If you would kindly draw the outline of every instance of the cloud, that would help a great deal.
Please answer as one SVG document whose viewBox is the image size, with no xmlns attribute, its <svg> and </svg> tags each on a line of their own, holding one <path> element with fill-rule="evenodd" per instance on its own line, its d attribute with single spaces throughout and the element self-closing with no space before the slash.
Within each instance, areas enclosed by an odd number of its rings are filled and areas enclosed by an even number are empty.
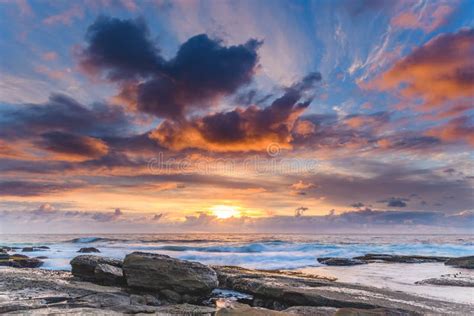
<svg viewBox="0 0 474 316">
<path fill-rule="evenodd" d="M 429 2 L 425 5 L 421 6 L 420 12 L 405 10 L 402 11 L 391 19 L 391 25 L 398 28 L 405 29 L 422 29 L 424 32 L 429 33 L 435 30 L 446 23 L 449 17 L 454 10 L 453 3 L 444 4 L 440 5 L 439 2 Z"/>
<path fill-rule="evenodd" d="M 474 97 L 474 91 L 472 87 L 474 80 L 474 63 L 472 57 L 474 49 L 474 30 L 465 28 L 455 33 L 447 33 L 439 35 L 397 62 L 387 71 L 367 86 L 384 90 L 399 90 L 403 97 L 413 102 L 418 99 L 422 99 L 422 109 L 437 109 L 444 104 Z"/>
<path fill-rule="evenodd" d="M 444 124 L 440 124 L 439 126 L 428 129 L 425 133 L 429 136 L 435 137 L 445 142 L 451 143 L 455 143 L 464 142 L 474 147 L 474 125 L 473 118 L 465 116 L 462 116 L 451 120 Z"/>
<path fill-rule="evenodd" d="M 250 106 L 246 108 L 239 108 L 226 112 L 219 112 L 198 118 L 191 121 L 185 120 L 178 121 L 166 120 L 159 125 L 149 136 L 161 145 L 174 150 L 181 150 L 187 148 L 196 148 L 220 152 L 243 151 L 259 151 L 266 150 L 270 143 L 276 143 L 282 148 L 291 148 L 292 137 L 291 132 L 297 119 L 311 103 L 311 97 L 303 100 L 305 93 L 313 88 L 315 84 L 321 80 L 320 73 L 311 73 L 298 82 L 286 89 L 284 94 L 272 102 L 269 106 L 262 108 L 255 106 Z"/>
<path fill-rule="evenodd" d="M 295 217 L 299 217 L 303 216 L 304 212 L 305 212 L 310 208 L 304 207 L 299 207 L 295 209 Z"/>
<path fill-rule="evenodd" d="M 137 76 L 146 76 L 151 74 L 161 67 L 163 61 L 159 54 L 159 50 L 155 46 L 150 37 L 149 31 L 143 19 L 131 20 L 123 20 L 102 16 L 100 16 L 88 29 L 86 36 L 88 46 L 82 52 L 80 56 L 80 64 L 82 68 L 88 72 L 95 74 L 105 71 L 108 78 L 113 81 L 124 80 L 128 80 Z"/>
<path fill-rule="evenodd" d="M 251 82 L 257 66 L 258 59 L 257 50 L 262 43 L 251 38 L 246 44 L 225 47 L 220 40 L 214 40 L 203 34 L 194 36 L 181 45 L 175 57 L 167 61 L 160 56 L 159 51 L 150 38 L 148 30 L 143 20 L 123 20 L 101 16 L 90 26 L 86 37 L 88 45 L 80 55 L 80 63 L 87 72 L 95 74 L 105 72 L 108 79 L 121 85 L 119 98 L 138 110 L 161 117 L 178 118 L 195 109 L 206 108 L 212 105 L 220 98 L 234 93 L 241 87 Z"/>
<path fill-rule="evenodd" d="M 29 135 L 38 135 L 52 131 L 60 131 L 68 133 L 87 134 L 91 136 L 112 135 L 116 136 L 126 133 L 129 127 L 131 118 L 118 107 L 111 107 L 106 104 L 96 103 L 92 107 L 88 107 L 65 95 L 59 94 L 52 94 L 47 102 L 43 104 L 25 104 L 13 106 L 5 106 L 0 109 L 0 114 L 2 118 L 2 128 L 0 131 L 0 137 L 8 139 L 22 137 Z"/>
<path fill-rule="evenodd" d="M 304 182 L 303 180 L 299 180 L 298 182 L 294 183 L 290 186 L 291 192 L 291 194 L 296 195 L 306 195 L 308 190 L 310 190 L 318 187 L 313 183 Z"/>
<path fill-rule="evenodd" d="M 115 209 L 113 213 L 108 213 L 98 212 L 91 215 L 91 218 L 96 221 L 101 222 L 106 222 L 115 221 L 117 220 L 123 216 L 123 212 L 118 208 L 116 209 Z"/>
<path fill-rule="evenodd" d="M 48 17 L 43 20 L 43 23 L 49 25 L 59 24 L 60 23 L 66 25 L 70 25 L 73 21 L 73 20 L 77 18 L 79 19 L 83 17 L 84 15 L 84 11 L 80 4 L 76 4 L 70 8 L 56 15 L 52 15 Z"/>
<path fill-rule="evenodd" d="M 469 231 L 474 223 L 474 212 L 470 210 L 464 210 L 451 215 L 438 212 L 426 211 L 387 211 L 367 209 L 355 211 L 347 211 L 337 214 L 332 211 L 328 215 L 310 216 L 301 216 L 308 208 L 300 207 L 295 210 L 295 215 L 291 216 L 247 217 L 221 219 L 203 212 L 199 212 L 195 215 L 187 215 L 184 220 L 162 221 L 162 214 L 156 214 L 151 218 L 145 214 L 124 213 L 119 208 L 112 211 L 87 211 L 61 210 L 45 202 L 37 208 L 16 212 L 5 210 L 0 210 L 0 224 L 5 231 L 12 232 L 26 231 L 45 232 L 57 231 L 62 232 L 75 231 L 96 233 L 102 231 L 124 231 L 137 233 L 162 231 L 167 232 L 198 232 L 203 231 L 210 232 L 231 232 L 237 230 L 245 232 L 349 232 L 360 232 L 360 230 L 378 232 L 425 232 Z"/>
<path fill-rule="evenodd" d="M 50 132 L 42 135 L 43 139 L 40 144 L 44 148 L 58 154 L 58 158 L 60 159 L 76 161 L 93 159 L 97 159 L 107 154 L 109 149 L 106 143 L 97 138 L 77 135 L 61 132 Z"/>
<path fill-rule="evenodd" d="M 0 196 L 38 196 L 51 194 L 55 194 L 76 189 L 84 187 L 84 183 L 70 182 L 55 182 L 43 180 L 39 182 L 33 181 L 25 181 L 19 180 L 15 181 L 0 181 Z"/>
<path fill-rule="evenodd" d="M 163 217 L 163 213 L 159 213 L 161 214 L 157 214 L 153 215 L 152 220 L 154 221 L 158 221 Z"/>
<path fill-rule="evenodd" d="M 359 209 L 365 206 L 365 204 L 361 202 L 356 202 L 358 203 L 354 203 L 349 206 L 351 206 L 355 208 L 359 208 Z"/>
<path fill-rule="evenodd" d="M 387 207 L 396 207 L 400 208 L 408 206 L 407 205 L 406 201 L 407 202 L 411 200 L 404 198 L 392 197 L 390 198 L 385 200 L 377 201 L 380 203 L 387 203 Z"/>
</svg>

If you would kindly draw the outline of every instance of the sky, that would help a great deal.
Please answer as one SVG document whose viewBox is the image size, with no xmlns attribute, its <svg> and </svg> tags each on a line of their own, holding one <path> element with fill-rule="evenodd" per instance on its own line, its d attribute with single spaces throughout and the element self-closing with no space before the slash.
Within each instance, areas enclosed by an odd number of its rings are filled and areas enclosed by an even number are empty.
<svg viewBox="0 0 474 316">
<path fill-rule="evenodd" d="M 408 1 L 364 0 L 304 1 L 84 0 L 78 1 L 0 0 L 0 229 L 0 233 L 175 232 L 391 232 L 446 233 L 471 232 L 474 224 L 473 165 L 474 129 L 474 1 Z"/>
</svg>

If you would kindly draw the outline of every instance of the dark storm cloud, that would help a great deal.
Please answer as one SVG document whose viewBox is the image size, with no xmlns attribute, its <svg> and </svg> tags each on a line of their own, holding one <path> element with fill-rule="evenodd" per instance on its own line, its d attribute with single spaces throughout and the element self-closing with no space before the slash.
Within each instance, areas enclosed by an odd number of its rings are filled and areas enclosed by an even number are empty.
<svg viewBox="0 0 474 316">
<path fill-rule="evenodd" d="M 122 20 L 114 18 L 101 17 L 89 28 L 86 38 L 88 45 L 81 54 L 81 64 L 88 72 L 104 72 L 107 78 L 121 85 L 120 97 L 130 105 L 144 112 L 161 117 L 181 117 L 191 108 L 209 107 L 217 98 L 234 93 L 241 87 L 249 83 L 252 79 L 257 66 L 258 59 L 257 50 L 262 43 L 252 39 L 245 44 L 226 47 L 218 40 L 211 39 L 204 34 L 194 36 L 181 45 L 175 57 L 166 61 L 159 55 L 159 51 L 150 39 L 147 27 L 142 20 Z M 140 83 L 134 79 L 141 79 Z"/>
<path fill-rule="evenodd" d="M 104 69 L 107 71 L 107 77 L 113 80 L 129 80 L 137 76 L 146 76 L 155 72 L 161 68 L 163 61 L 159 54 L 159 51 L 151 39 L 147 25 L 142 19 L 130 20 L 123 20 L 104 16 L 100 16 L 88 29 L 86 35 L 88 46 L 82 53 L 81 60 L 81 66 L 87 70 L 92 71 L 100 71 Z"/>
</svg>

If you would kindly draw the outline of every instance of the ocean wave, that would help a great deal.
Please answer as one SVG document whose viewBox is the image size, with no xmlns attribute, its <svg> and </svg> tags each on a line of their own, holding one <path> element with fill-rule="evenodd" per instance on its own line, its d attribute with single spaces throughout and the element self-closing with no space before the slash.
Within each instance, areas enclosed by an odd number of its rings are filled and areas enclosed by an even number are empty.
<svg viewBox="0 0 474 316">
<path fill-rule="evenodd" d="M 151 250 L 158 250 L 180 252 L 191 251 L 221 253 L 251 253 L 274 252 L 301 251 L 300 252 L 315 250 L 329 250 L 337 248 L 337 245 L 329 245 L 317 243 L 298 244 L 292 243 L 279 243 L 272 242 L 268 243 L 252 243 L 241 245 L 215 245 L 198 247 L 200 246 L 174 245 L 167 245 L 147 248 Z"/>
<path fill-rule="evenodd" d="M 66 242 L 73 243 L 91 243 L 103 241 L 119 241 L 118 239 L 114 239 L 101 237 L 82 237 L 78 238 L 75 238 L 71 240 L 66 241 Z"/>
</svg>

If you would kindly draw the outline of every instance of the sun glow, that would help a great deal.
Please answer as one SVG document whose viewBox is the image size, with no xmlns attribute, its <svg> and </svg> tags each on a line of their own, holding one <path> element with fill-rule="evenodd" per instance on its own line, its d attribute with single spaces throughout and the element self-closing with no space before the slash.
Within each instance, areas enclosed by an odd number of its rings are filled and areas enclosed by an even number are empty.
<svg viewBox="0 0 474 316">
<path fill-rule="evenodd" d="M 211 208 L 212 214 L 218 218 L 221 219 L 226 219 L 232 217 L 239 217 L 241 216 L 241 212 L 236 207 L 224 205 L 216 205 Z"/>
</svg>

